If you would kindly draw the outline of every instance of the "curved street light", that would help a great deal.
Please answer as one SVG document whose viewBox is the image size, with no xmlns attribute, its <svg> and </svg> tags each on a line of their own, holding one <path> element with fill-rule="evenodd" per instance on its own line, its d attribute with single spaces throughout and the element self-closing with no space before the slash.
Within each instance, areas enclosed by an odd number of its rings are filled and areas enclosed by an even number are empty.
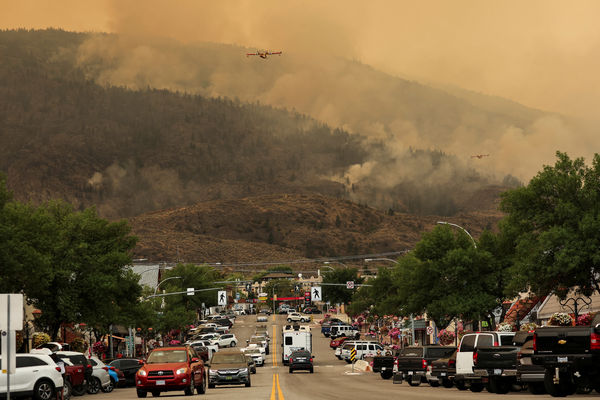
<svg viewBox="0 0 600 400">
<path fill-rule="evenodd" d="M 156 286 L 154 291 L 154 295 L 156 295 L 158 288 L 161 284 L 169 280 L 174 279 L 183 279 L 183 277 L 179 276 L 173 276 L 175 277 L 170 277 L 163 280 L 159 282 Z"/>
<path fill-rule="evenodd" d="M 468 231 L 464 228 L 456 224 L 443 221 L 437 221 L 437 224 L 450 225 L 458 228 L 462 230 L 469 236 L 473 243 L 475 249 L 477 249 L 476 243 L 474 239 Z"/>
<path fill-rule="evenodd" d="M 399 264 L 399 262 L 395 260 L 388 258 L 368 258 L 363 260 L 366 262 L 379 261 L 389 261 L 396 264 Z"/>
<path fill-rule="evenodd" d="M 323 264 L 328 265 L 332 263 L 336 263 L 341 265 L 345 267 L 347 270 L 348 266 L 347 265 L 339 261 L 324 261 Z"/>
</svg>

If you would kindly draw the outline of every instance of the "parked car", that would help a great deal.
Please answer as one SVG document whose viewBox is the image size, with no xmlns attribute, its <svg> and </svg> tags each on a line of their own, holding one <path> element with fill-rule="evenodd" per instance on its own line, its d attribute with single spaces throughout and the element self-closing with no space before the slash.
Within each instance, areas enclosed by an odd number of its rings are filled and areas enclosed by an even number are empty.
<svg viewBox="0 0 600 400">
<path fill-rule="evenodd" d="M 293 371 L 298 370 L 307 370 L 311 373 L 315 372 L 314 371 L 313 366 L 313 357 L 310 352 L 305 350 L 297 350 L 292 352 L 288 360 L 289 369 L 289 373 L 293 373 Z"/>
<path fill-rule="evenodd" d="M 71 351 L 58 351 L 54 353 L 61 359 L 68 362 L 74 366 L 81 366 L 84 370 L 85 380 L 85 384 L 73 386 L 72 391 L 74 395 L 79 396 L 83 395 L 88 391 L 89 385 L 92 380 L 93 372 L 93 368 L 87 357 L 83 353 Z"/>
<path fill-rule="evenodd" d="M 477 332 L 465 334 L 462 338 L 458 350 L 456 358 L 456 372 L 454 380 L 455 386 L 460 390 L 464 390 L 468 388 L 474 392 L 479 392 L 483 390 L 484 384 L 481 376 L 475 374 L 473 370 L 474 362 L 474 354 L 479 347 L 486 347 L 511 345 L 513 340 L 514 332 Z"/>
<path fill-rule="evenodd" d="M 343 325 L 335 325 L 331 326 L 330 332 L 329 336 L 333 339 L 344 336 L 351 338 L 356 340 L 360 338 L 360 334 L 359 330 L 355 327 L 350 325 L 345 324 Z"/>
<path fill-rule="evenodd" d="M 49 347 L 43 347 L 41 346 L 31 351 L 32 353 L 49 355 L 52 360 L 61 368 L 61 372 L 64 371 L 62 374 L 64 382 L 62 395 L 64 399 L 70 399 L 73 394 L 73 387 L 76 388 L 78 395 L 85 393 L 87 389 L 87 383 L 85 373 L 86 366 L 80 365 L 73 365 L 70 361 L 61 359 L 56 353 L 51 351 Z"/>
<path fill-rule="evenodd" d="M 372 357 L 376 355 L 378 351 L 383 351 L 384 349 L 382 345 L 374 341 L 358 341 L 350 340 L 345 342 L 341 347 L 340 358 L 344 360 L 348 363 L 351 363 L 350 352 L 353 348 L 356 349 L 356 359 L 363 359 L 367 357 Z"/>
<path fill-rule="evenodd" d="M 488 392 L 502 394 L 508 393 L 513 385 L 517 384 L 517 354 L 520 350 L 520 346 L 514 346 L 479 346 L 475 351 L 473 357 L 473 371 L 475 375 L 482 377 L 482 383 L 487 384 L 487 388 Z"/>
<path fill-rule="evenodd" d="M 210 354 L 211 352 L 208 348 L 208 347 L 200 345 L 193 345 L 189 346 L 192 347 L 195 351 L 198 356 L 203 362 L 207 362 L 210 358 Z"/>
<path fill-rule="evenodd" d="M 337 325 L 347 325 L 347 323 L 339 319 L 335 318 L 329 320 L 322 323 L 321 326 L 321 332 L 325 337 L 329 337 L 330 335 L 330 331 L 332 326 Z"/>
<path fill-rule="evenodd" d="M 373 359 L 373 364 L 372 368 L 373 372 L 379 372 L 382 379 L 389 379 L 393 377 L 396 364 L 396 357 L 389 355 L 376 355 Z"/>
<path fill-rule="evenodd" d="M 456 357 L 457 351 L 455 350 L 451 356 L 446 358 L 441 358 L 432 362 L 429 374 L 431 376 L 428 380 L 431 386 L 439 386 L 440 383 L 446 388 L 451 388 L 454 384 L 454 377 L 456 373 Z"/>
<path fill-rule="evenodd" d="M 207 348 L 209 352 L 208 357 L 209 360 L 215 352 L 219 351 L 219 349 L 218 345 L 208 340 L 194 340 L 196 341 L 187 342 L 184 344 L 195 348 L 198 346 L 202 346 Z"/>
<path fill-rule="evenodd" d="M 441 358 L 449 357 L 456 351 L 456 347 L 448 346 L 439 346 L 433 345 L 431 346 L 411 346 L 403 348 L 399 353 L 397 359 L 397 373 L 401 375 L 403 380 L 406 380 L 410 386 L 418 386 L 421 382 L 426 381 L 426 374 L 430 363 Z"/>
<path fill-rule="evenodd" d="M 547 392 L 554 397 L 563 397 L 573 393 L 577 390 L 586 391 L 593 387 L 600 393 L 600 314 L 596 314 L 590 326 L 545 327 L 536 329 L 533 340 L 534 354 L 532 358 L 533 364 L 539 365 L 545 368 L 544 382 Z"/>
<path fill-rule="evenodd" d="M 289 309 L 291 308 L 289 304 L 281 304 L 278 309 L 277 313 L 280 314 L 287 314 Z"/>
<path fill-rule="evenodd" d="M 138 371 L 136 375 L 136 386 L 137 396 L 142 398 L 146 397 L 149 391 L 155 397 L 159 396 L 161 392 L 183 390 L 186 396 L 192 395 L 195 391 L 199 394 L 204 394 L 206 390 L 206 384 L 204 364 L 200 359 L 192 348 L 180 346 L 169 347 L 154 349 L 149 355 L 146 362 Z"/>
<path fill-rule="evenodd" d="M 92 377 L 88 383 L 88 388 L 87 392 L 90 394 L 96 394 L 101 390 L 104 392 L 111 392 L 114 388 L 110 378 L 109 369 L 102 361 L 95 356 L 93 356 L 88 359 L 93 368 L 93 373 Z"/>
<path fill-rule="evenodd" d="M 319 309 L 315 307 L 308 307 L 303 310 L 304 315 L 305 314 L 322 314 L 322 311 Z"/>
<path fill-rule="evenodd" d="M 219 337 L 219 338 L 214 340 L 213 343 L 215 343 L 220 347 L 218 348 L 229 347 L 235 347 L 237 344 L 237 339 L 235 335 L 233 334 L 224 334 Z"/>
<path fill-rule="evenodd" d="M 268 355 L 270 351 L 269 341 L 267 337 L 262 335 L 253 335 L 248 342 L 256 343 L 259 342 L 265 349 L 265 353 Z"/>
<path fill-rule="evenodd" d="M 124 358 L 111 361 L 108 365 L 116 368 L 122 371 L 125 377 L 126 385 L 135 385 L 135 375 L 139 369 L 143 364 L 141 360 L 133 358 Z"/>
<path fill-rule="evenodd" d="M 330 343 L 330 347 L 333 349 L 335 349 L 346 341 L 349 338 L 346 336 L 342 336 L 331 340 Z"/>
<path fill-rule="evenodd" d="M 37 400 L 51 400 L 56 398 L 57 393 L 62 393 L 64 382 L 63 375 L 61 374 L 60 369 L 52 358 L 48 354 L 36 353 L 18 353 L 16 356 L 16 373 L 11 375 L 10 383 L 11 395 L 15 397 L 32 396 Z M 7 385 L 6 374 L 2 373 L 5 377 L 0 378 L 0 396 L 5 397 L 7 393 Z M 2 363 L 2 368 L 6 368 L 4 364 L 5 360 L 0 354 L 0 363 Z"/>
<path fill-rule="evenodd" d="M 256 322 L 268 322 L 268 316 L 263 314 L 259 314 L 258 313 Z"/>
<path fill-rule="evenodd" d="M 534 353 L 533 346 L 533 337 L 534 331 L 527 332 L 517 332 L 515 335 L 513 344 L 518 345 L 522 343 L 521 347 L 517 355 L 517 382 L 526 387 L 533 394 L 542 394 L 546 392 L 544 381 L 545 368 L 540 365 L 533 364 L 532 357 Z"/>
<path fill-rule="evenodd" d="M 217 385 L 243 384 L 247 387 L 251 387 L 250 373 L 245 355 L 240 350 L 228 349 L 214 354 L 209 363 L 208 384 L 208 388 L 213 388 Z"/>
</svg>

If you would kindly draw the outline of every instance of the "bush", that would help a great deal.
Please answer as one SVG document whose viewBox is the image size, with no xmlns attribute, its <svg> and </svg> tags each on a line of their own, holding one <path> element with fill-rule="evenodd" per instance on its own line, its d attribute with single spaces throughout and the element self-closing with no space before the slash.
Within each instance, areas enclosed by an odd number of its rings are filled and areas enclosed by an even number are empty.
<svg viewBox="0 0 600 400">
<path fill-rule="evenodd" d="M 76 338 L 71 341 L 70 346 L 71 350 L 83 353 L 87 348 L 87 343 L 81 338 Z"/>
<path fill-rule="evenodd" d="M 36 348 L 51 341 L 51 339 L 49 335 L 43 332 L 37 332 L 33 334 L 32 343 L 33 348 Z"/>
</svg>

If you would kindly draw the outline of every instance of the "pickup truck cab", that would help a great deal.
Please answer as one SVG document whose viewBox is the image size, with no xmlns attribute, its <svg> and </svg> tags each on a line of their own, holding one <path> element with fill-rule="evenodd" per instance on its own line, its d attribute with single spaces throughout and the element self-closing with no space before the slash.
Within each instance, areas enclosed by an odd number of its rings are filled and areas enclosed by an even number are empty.
<svg viewBox="0 0 600 400">
<path fill-rule="evenodd" d="M 432 362 L 430 366 L 429 375 L 428 380 L 431 386 L 438 386 L 441 384 L 446 388 L 451 388 L 454 384 L 454 377 L 456 373 L 456 357 L 457 351 L 455 350 L 453 354 L 446 358 L 441 358 Z"/>
<path fill-rule="evenodd" d="M 404 379 L 412 386 L 418 386 L 422 381 L 426 381 L 426 375 L 429 365 L 434 361 L 441 358 L 449 357 L 456 351 L 456 347 L 448 346 L 411 346 L 403 348 L 399 353 L 397 359 L 397 374 L 401 374 L 402 379 Z"/>
<path fill-rule="evenodd" d="M 594 388 L 600 392 L 600 314 L 597 314 L 590 326 L 558 327 L 546 327 L 536 329 L 533 340 L 534 353 L 532 360 L 534 364 L 543 366 L 545 370 L 544 377 L 544 385 L 549 394 L 555 397 L 563 397 L 573 393 L 579 388 Z"/>
<path fill-rule="evenodd" d="M 514 336 L 514 332 L 477 332 L 464 335 L 461 340 L 456 357 L 456 374 L 454 380 L 455 386 L 460 390 L 464 390 L 468 387 L 471 391 L 476 392 L 482 391 L 484 387 L 481 375 L 476 375 L 473 370 L 475 358 L 476 350 L 481 347 L 498 347 L 502 345 L 511 345 Z"/>
</svg>

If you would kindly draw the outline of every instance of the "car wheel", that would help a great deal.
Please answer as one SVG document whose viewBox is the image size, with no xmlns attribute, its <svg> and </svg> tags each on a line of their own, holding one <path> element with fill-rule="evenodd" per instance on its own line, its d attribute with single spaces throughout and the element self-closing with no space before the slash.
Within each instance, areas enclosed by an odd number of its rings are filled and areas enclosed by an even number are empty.
<svg viewBox="0 0 600 400">
<path fill-rule="evenodd" d="M 160 397 L 160 392 L 158 391 L 152 391 L 151 393 L 153 397 Z"/>
<path fill-rule="evenodd" d="M 136 391 L 137 393 L 137 397 L 140 398 L 146 398 L 147 396 L 147 392 L 142 390 L 137 389 Z"/>
<path fill-rule="evenodd" d="M 189 396 L 193 395 L 195 391 L 194 381 L 194 377 L 195 376 L 191 375 L 190 380 L 190 386 L 188 387 L 184 390 L 184 394 L 187 396 Z"/>
<path fill-rule="evenodd" d="M 76 396 L 80 396 L 84 395 L 87 391 L 87 386 L 84 382 L 83 384 L 72 387 L 72 394 Z"/>
<path fill-rule="evenodd" d="M 438 387 L 440 386 L 440 382 L 439 381 L 435 381 L 432 380 L 428 381 L 428 382 L 431 387 Z"/>
<path fill-rule="evenodd" d="M 539 382 L 535 382 L 533 383 L 528 383 L 528 389 L 531 394 L 542 394 L 546 393 L 546 390 L 543 383 Z"/>
<path fill-rule="evenodd" d="M 482 391 L 484 387 L 485 386 L 481 383 L 477 382 L 473 382 L 472 384 L 471 382 L 470 389 L 471 391 L 477 393 Z"/>
<path fill-rule="evenodd" d="M 458 390 L 462 391 L 467 390 L 467 387 L 464 381 L 460 380 L 462 381 L 455 381 L 455 385 Z"/>
<path fill-rule="evenodd" d="M 451 379 L 447 378 L 443 378 L 442 383 L 442 385 L 446 388 L 452 388 L 454 385 L 453 381 Z"/>
<path fill-rule="evenodd" d="M 109 393 L 113 391 L 116 385 L 116 383 L 112 377 L 110 379 L 110 383 L 108 386 L 104 387 L 101 388 L 102 391 L 106 393 Z"/>
<path fill-rule="evenodd" d="M 208 383 L 208 388 L 212 388 L 211 389 L 215 388 L 215 384 Z"/>
<path fill-rule="evenodd" d="M 559 373 L 559 383 L 554 385 L 554 370 L 550 369 L 546 369 L 544 379 L 544 385 L 547 392 L 553 397 L 563 397 L 567 396 L 570 391 L 570 382 L 565 381 L 569 378 L 566 373 Z"/>
<path fill-rule="evenodd" d="M 381 378 L 385 380 L 391 379 L 393 375 L 393 371 L 388 369 L 384 370 L 386 371 L 381 371 L 380 374 Z"/>
<path fill-rule="evenodd" d="M 88 385 L 87 393 L 90 394 L 96 394 L 100 391 L 101 385 L 100 379 L 96 377 L 92 377 Z"/>
<path fill-rule="evenodd" d="M 301 318 L 300 321 L 301 322 L 303 323 L 306 322 L 304 318 Z"/>
<path fill-rule="evenodd" d="M 67 380 L 64 381 L 63 392 L 63 400 L 70 400 L 72 393 L 72 387 L 71 383 Z"/>
<path fill-rule="evenodd" d="M 314 372 L 313 366 L 312 368 L 311 366 L 309 372 L 312 373 Z"/>
<path fill-rule="evenodd" d="M 248 382 L 245 383 L 245 387 L 251 387 L 251 382 L 249 378 Z"/>
<path fill-rule="evenodd" d="M 292 322 L 291 318 L 287 318 L 287 322 Z"/>
<path fill-rule="evenodd" d="M 407 379 L 406 379 L 409 385 L 415 387 L 420 385 L 421 381 L 421 379 L 420 378 L 414 379 L 415 377 L 411 375 L 409 375 Z"/>
<path fill-rule="evenodd" d="M 49 400 L 54 397 L 55 391 L 54 385 L 50 381 L 46 380 L 42 380 L 37 382 L 34 388 L 34 400 Z"/>
<path fill-rule="evenodd" d="M 196 389 L 197 394 L 205 394 L 206 392 L 206 379 L 203 375 L 202 384 L 201 382 L 200 386 L 197 386 Z"/>
<path fill-rule="evenodd" d="M 291 368 L 289 368 L 289 373 L 292 374 L 293 373 L 293 369 Z"/>
<path fill-rule="evenodd" d="M 236 346 L 236 342 L 234 341 L 233 340 L 230 344 L 230 347 L 235 347 Z"/>
</svg>

